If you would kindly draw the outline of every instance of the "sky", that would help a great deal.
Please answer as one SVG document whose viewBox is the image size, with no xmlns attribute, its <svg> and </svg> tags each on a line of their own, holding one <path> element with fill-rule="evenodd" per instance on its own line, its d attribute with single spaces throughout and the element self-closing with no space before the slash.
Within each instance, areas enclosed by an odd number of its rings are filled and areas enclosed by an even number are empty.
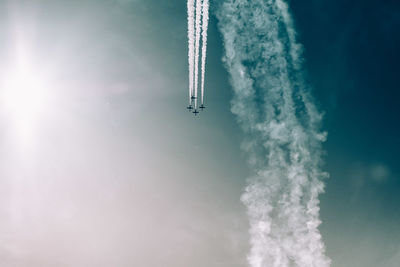
<svg viewBox="0 0 400 267">
<path fill-rule="evenodd" d="M 248 222 L 244 205 L 239 201 L 249 173 L 245 155 L 240 148 L 244 135 L 230 110 L 233 93 L 228 74 L 222 62 L 224 47 L 212 1 L 209 31 L 205 102 L 207 110 L 195 118 L 187 112 L 187 24 L 186 1 L 125 0 L 39 0 L 29 1 L 1 0 L 0 6 L 0 264 L 7 267 L 87 266 L 219 266 L 247 266 L 246 257 L 249 250 Z M 329 134 L 324 146 L 324 168 L 330 175 L 320 199 L 321 234 L 333 266 L 396 267 L 400 262 L 400 172 L 397 153 L 400 149 L 398 71 L 400 36 L 400 5 L 394 1 L 344 1 L 289 1 L 300 43 L 304 46 L 304 70 L 319 109 L 324 111 L 323 128 Z M 17 83 L 30 89 L 22 95 L 9 94 L 6 89 L 8 83 Z M 18 72 L 18 62 L 25 66 Z M 24 61 L 18 58 L 22 50 Z"/>
</svg>

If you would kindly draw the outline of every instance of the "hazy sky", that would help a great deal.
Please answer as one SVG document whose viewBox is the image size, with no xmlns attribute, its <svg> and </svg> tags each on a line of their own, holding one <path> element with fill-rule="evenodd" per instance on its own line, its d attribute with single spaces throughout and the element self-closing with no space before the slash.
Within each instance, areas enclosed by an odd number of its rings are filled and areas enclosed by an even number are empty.
<svg viewBox="0 0 400 267">
<path fill-rule="evenodd" d="M 0 0 L 0 265 L 5 267 L 100 266 L 136 266 L 211 267 L 246 266 L 248 248 L 247 219 L 240 198 L 249 171 L 240 148 L 242 134 L 230 110 L 231 89 L 222 63 L 223 45 L 211 5 L 206 83 L 206 112 L 195 118 L 185 110 L 187 99 L 187 42 L 186 1 L 124 0 L 36 0 L 32 1 Z M 400 169 L 398 152 L 400 147 L 398 72 L 400 37 L 400 5 L 394 1 L 289 1 L 300 39 L 305 48 L 305 70 L 321 110 L 325 111 L 324 127 L 329 133 L 325 146 L 325 168 L 330 174 L 325 193 L 321 197 L 321 232 L 333 267 L 394 267 L 400 265 Z M 30 93 L 16 96 L 7 93 L 4 85 L 10 82 L 22 51 L 26 60 L 22 84 L 30 88 Z"/>
</svg>

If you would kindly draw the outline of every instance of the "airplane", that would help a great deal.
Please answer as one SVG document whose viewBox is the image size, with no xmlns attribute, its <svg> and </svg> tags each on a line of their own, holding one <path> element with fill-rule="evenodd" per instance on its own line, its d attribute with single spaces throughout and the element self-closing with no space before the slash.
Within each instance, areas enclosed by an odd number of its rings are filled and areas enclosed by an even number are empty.
<svg viewBox="0 0 400 267">
<path fill-rule="evenodd" d="M 196 117 L 199 112 L 198 112 L 196 108 L 192 113 L 194 113 L 194 114 Z"/>
<path fill-rule="evenodd" d="M 192 101 L 193 100 L 197 99 L 197 97 L 193 96 L 191 96 Z"/>
<path fill-rule="evenodd" d="M 193 109 L 192 105 L 189 105 L 187 108 L 189 112 Z"/>
<path fill-rule="evenodd" d="M 202 104 L 199 108 L 203 111 L 205 108 L 206 107 Z"/>
</svg>

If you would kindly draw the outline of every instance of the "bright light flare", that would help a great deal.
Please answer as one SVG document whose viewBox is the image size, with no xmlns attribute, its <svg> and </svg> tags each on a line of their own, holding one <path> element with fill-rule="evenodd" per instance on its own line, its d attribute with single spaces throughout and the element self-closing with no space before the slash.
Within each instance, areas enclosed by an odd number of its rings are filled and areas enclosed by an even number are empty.
<svg viewBox="0 0 400 267">
<path fill-rule="evenodd" d="M 0 101 L 4 111 L 5 117 L 10 125 L 14 126 L 17 134 L 25 139 L 31 136 L 36 125 L 44 110 L 47 100 L 47 93 L 46 86 L 39 74 L 34 72 L 32 68 L 27 64 L 19 64 L 7 72 L 3 79 Z"/>
</svg>

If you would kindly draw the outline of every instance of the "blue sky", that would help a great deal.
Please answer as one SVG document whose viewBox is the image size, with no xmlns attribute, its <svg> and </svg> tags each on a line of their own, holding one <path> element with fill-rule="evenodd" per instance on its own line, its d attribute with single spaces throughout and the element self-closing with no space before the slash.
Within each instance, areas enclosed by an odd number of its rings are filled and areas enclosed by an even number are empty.
<svg viewBox="0 0 400 267">
<path fill-rule="evenodd" d="M 325 111 L 325 127 L 330 134 L 325 147 L 327 154 L 326 165 L 331 177 L 327 182 L 326 194 L 322 196 L 321 212 L 324 223 L 321 228 L 322 232 L 328 232 L 325 236 L 328 252 L 337 253 L 336 262 L 344 261 L 337 266 L 374 266 L 379 265 L 390 266 L 398 264 L 398 244 L 399 196 L 399 169 L 397 151 L 400 145 L 398 119 L 399 112 L 397 74 L 399 55 L 396 49 L 399 43 L 399 36 L 396 29 L 400 22 L 399 5 L 393 1 L 357 1 L 353 2 L 343 1 L 310 1 L 303 5 L 292 1 L 293 12 L 296 19 L 301 41 L 306 49 L 305 55 L 309 77 L 321 106 Z M 333 260 L 335 267 L 335 256 Z"/>
</svg>

